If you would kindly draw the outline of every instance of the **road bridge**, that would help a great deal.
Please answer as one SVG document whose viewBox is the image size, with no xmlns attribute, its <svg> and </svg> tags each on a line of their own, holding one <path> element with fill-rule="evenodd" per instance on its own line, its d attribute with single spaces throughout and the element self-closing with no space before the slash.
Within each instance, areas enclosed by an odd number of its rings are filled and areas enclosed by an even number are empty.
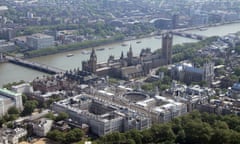
<svg viewBox="0 0 240 144">
<path fill-rule="evenodd" d="M 186 33 L 178 31 L 172 31 L 173 34 L 176 35 L 188 38 L 199 40 L 203 40 L 207 38 L 206 36 L 198 35 L 199 34 L 194 34 Z"/>
<path fill-rule="evenodd" d="M 6 59 L 11 63 L 22 66 L 30 68 L 36 70 L 46 73 L 51 74 L 63 73 L 66 71 L 52 66 L 48 66 L 48 65 L 38 63 L 25 60 L 20 58 L 16 58 L 11 56 L 6 56 Z"/>
</svg>

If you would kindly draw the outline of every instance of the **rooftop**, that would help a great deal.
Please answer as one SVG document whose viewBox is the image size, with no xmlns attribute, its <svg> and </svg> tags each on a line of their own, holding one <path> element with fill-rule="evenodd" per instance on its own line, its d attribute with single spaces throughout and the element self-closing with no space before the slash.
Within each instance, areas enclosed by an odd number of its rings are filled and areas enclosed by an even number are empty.
<svg viewBox="0 0 240 144">
<path fill-rule="evenodd" d="M 4 89 L 0 89 L 0 93 L 2 93 L 14 96 L 19 96 L 19 93 L 16 93 L 5 88 Z"/>
<path fill-rule="evenodd" d="M 6 6 L 0 6 L 0 11 L 8 10 L 8 7 Z"/>
<path fill-rule="evenodd" d="M 46 38 L 52 38 L 52 36 L 40 33 L 36 33 L 38 34 L 34 34 L 30 37 L 39 39 Z"/>
<path fill-rule="evenodd" d="M 240 90 L 240 83 L 234 83 L 234 86 L 233 84 L 232 89 L 236 90 Z"/>
</svg>

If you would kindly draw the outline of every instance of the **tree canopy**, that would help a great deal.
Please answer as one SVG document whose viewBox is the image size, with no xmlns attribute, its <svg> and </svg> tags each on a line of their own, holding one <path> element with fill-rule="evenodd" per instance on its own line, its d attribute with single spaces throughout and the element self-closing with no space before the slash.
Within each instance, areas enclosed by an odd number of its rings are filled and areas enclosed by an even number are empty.
<svg viewBox="0 0 240 144">
<path fill-rule="evenodd" d="M 224 116 L 212 114 L 204 113 L 200 113 L 197 111 L 195 111 L 190 114 L 180 117 L 176 118 L 169 123 L 161 124 L 157 124 L 153 125 L 150 129 L 142 130 L 144 131 L 131 130 L 127 132 L 123 133 L 115 132 L 99 138 L 96 142 L 100 144 L 100 143 L 123 144 L 130 143 L 135 143 L 139 144 L 144 143 L 167 143 L 171 144 L 175 143 L 184 144 L 216 144 L 214 143 L 221 144 L 235 144 L 240 143 L 240 117 L 235 115 L 228 115 Z"/>
</svg>

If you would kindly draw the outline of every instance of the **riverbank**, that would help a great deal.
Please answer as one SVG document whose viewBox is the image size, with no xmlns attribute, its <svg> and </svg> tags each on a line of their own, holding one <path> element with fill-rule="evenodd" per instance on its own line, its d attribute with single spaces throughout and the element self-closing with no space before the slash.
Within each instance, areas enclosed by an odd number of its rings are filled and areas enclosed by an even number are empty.
<svg viewBox="0 0 240 144">
<path fill-rule="evenodd" d="M 88 41 L 76 43 L 71 44 L 67 45 L 62 45 L 60 46 L 47 48 L 43 49 L 35 50 L 27 52 L 24 54 L 24 58 L 29 59 L 27 58 L 32 58 L 44 56 L 60 53 L 68 52 L 77 50 L 81 50 L 88 49 L 92 47 L 96 47 L 105 45 L 110 44 L 119 43 L 134 40 L 146 38 L 152 37 L 155 35 L 157 35 L 157 33 L 150 33 L 152 34 L 148 34 L 137 37 L 135 36 L 129 37 L 125 37 L 125 38 L 122 36 L 115 37 L 108 39 L 99 40 L 93 41 Z"/>
<path fill-rule="evenodd" d="M 53 47 L 42 49 L 37 50 L 29 51 L 25 53 L 24 54 L 24 58 L 30 58 L 43 56 L 55 54 L 65 52 L 71 51 L 84 49 L 99 46 L 114 43 L 123 41 L 124 39 L 124 38 L 121 34 L 120 36 L 116 36 L 109 39 L 105 39 L 92 41 L 88 41 L 76 43 L 71 44 L 67 45 L 63 45 L 55 47 Z"/>
<path fill-rule="evenodd" d="M 26 52 L 24 55 L 24 58 L 31 58 L 49 55 L 60 53 L 68 52 L 70 51 L 86 49 L 93 47 L 102 46 L 102 45 L 111 44 L 133 40 L 141 39 L 155 36 L 165 32 L 164 30 L 160 32 L 152 32 L 152 33 L 140 36 L 125 37 L 122 35 L 113 37 L 109 39 L 105 39 L 92 41 L 88 41 L 70 44 L 68 45 L 62 45 L 60 46 L 43 49 Z M 196 30 L 200 28 L 208 28 L 215 27 L 223 25 L 227 25 L 236 23 L 240 23 L 240 21 L 235 21 L 231 22 L 223 23 L 212 24 L 204 26 L 193 27 L 177 29 L 173 30 L 174 31 L 183 31 Z"/>
</svg>

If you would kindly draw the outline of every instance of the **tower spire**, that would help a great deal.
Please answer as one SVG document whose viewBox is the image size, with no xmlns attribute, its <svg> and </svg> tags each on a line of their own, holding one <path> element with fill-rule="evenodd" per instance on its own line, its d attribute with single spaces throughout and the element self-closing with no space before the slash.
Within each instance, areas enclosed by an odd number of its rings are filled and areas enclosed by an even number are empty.
<svg viewBox="0 0 240 144">
<path fill-rule="evenodd" d="M 122 50 L 120 59 L 124 59 L 124 55 Z"/>
<path fill-rule="evenodd" d="M 91 57 L 96 57 L 95 49 L 93 48 L 92 47 Z"/>
<path fill-rule="evenodd" d="M 89 62 L 89 71 L 93 73 L 95 73 L 96 72 L 97 58 L 95 51 L 95 50 L 93 47 L 92 50 Z"/>
</svg>

